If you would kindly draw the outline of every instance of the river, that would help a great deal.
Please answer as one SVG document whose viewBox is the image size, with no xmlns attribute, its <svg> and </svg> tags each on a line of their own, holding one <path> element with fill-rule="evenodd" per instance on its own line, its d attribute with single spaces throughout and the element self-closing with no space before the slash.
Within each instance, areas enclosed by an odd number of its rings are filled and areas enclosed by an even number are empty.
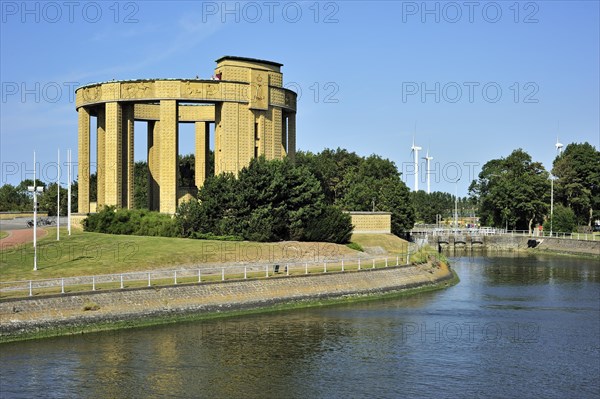
<svg viewBox="0 0 600 399">
<path fill-rule="evenodd" d="M 448 398 L 469 397 L 504 398 L 599 398 L 600 394 L 600 269 L 598 259 L 579 259 L 567 257 L 510 255 L 506 256 L 455 257 L 450 259 L 461 280 L 459 284 L 444 290 L 407 297 L 197 322 L 191 322 L 0 345 L 0 398 L 167 398 Z"/>
</svg>

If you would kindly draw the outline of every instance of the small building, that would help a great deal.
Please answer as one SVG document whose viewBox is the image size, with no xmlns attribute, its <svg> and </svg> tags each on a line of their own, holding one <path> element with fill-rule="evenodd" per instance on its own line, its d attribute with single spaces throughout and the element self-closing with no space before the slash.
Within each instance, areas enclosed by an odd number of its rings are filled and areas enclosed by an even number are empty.
<svg viewBox="0 0 600 399">
<path fill-rule="evenodd" d="M 354 228 L 353 233 L 358 234 L 362 233 L 377 234 L 391 234 L 391 212 L 357 212 L 348 212 L 351 217 L 351 221 Z"/>
</svg>

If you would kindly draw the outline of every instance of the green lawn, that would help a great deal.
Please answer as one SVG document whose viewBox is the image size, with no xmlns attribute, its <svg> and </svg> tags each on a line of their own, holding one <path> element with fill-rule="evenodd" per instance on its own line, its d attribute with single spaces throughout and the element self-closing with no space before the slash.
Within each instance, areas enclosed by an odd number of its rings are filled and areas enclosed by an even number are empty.
<svg viewBox="0 0 600 399">
<path fill-rule="evenodd" d="M 351 241 L 360 244 L 363 248 L 372 247 L 380 247 L 390 254 L 406 254 L 408 242 L 392 234 L 352 234 Z"/>
<path fill-rule="evenodd" d="M 4 231 L 0 231 L 0 239 L 2 239 L 8 236 L 8 232 Z"/>
<path fill-rule="evenodd" d="M 32 244 L 25 244 L 17 248 L 1 248 L 0 253 L 0 281 L 16 281 L 48 278 L 121 273 L 179 266 L 188 268 L 220 264 L 251 263 L 275 263 L 315 261 L 325 259 L 352 258 L 359 253 L 342 245 L 323 243 L 300 243 L 296 242 L 266 243 L 214 241 L 173 238 L 114 235 L 76 231 L 71 236 L 67 235 L 66 229 L 61 229 L 61 240 L 57 242 L 55 234 L 49 234 L 38 242 L 38 270 L 33 272 L 33 251 Z"/>
</svg>

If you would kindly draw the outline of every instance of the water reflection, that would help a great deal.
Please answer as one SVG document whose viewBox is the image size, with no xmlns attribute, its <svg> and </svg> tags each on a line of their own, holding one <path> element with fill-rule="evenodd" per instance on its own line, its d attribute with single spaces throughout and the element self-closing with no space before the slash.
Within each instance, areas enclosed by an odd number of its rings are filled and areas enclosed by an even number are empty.
<svg viewBox="0 0 600 399">
<path fill-rule="evenodd" d="M 495 253 L 491 256 L 484 252 L 456 252 L 446 254 L 451 256 L 453 263 L 470 264 L 477 267 L 484 266 L 483 270 L 490 284 L 549 284 L 569 282 L 600 282 L 600 267 L 598 258 L 583 259 L 572 257 L 561 257 L 539 254 L 525 254 L 517 252 Z"/>
</svg>

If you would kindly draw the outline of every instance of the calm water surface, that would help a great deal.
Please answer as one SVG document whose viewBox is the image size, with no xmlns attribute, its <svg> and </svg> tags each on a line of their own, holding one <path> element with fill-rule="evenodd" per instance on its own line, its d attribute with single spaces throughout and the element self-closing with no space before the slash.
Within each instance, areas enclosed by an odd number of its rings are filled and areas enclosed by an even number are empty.
<svg viewBox="0 0 600 399">
<path fill-rule="evenodd" d="M 411 297 L 337 306 L 93 334 L 0 345 L 0 397 L 5 398 L 244 398 L 448 398 L 471 397 L 512 398 L 600 398 L 600 265 L 598 260 L 551 257 L 457 257 L 451 262 L 461 278 L 460 284 L 445 290 Z"/>
</svg>

